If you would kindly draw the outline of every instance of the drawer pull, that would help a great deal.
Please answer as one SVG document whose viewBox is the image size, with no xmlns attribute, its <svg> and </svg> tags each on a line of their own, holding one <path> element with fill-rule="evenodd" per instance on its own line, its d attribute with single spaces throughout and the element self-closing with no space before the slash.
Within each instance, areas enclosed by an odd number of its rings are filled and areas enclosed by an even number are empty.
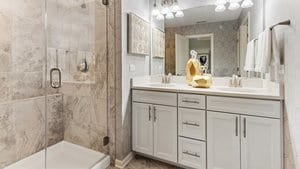
<svg viewBox="0 0 300 169">
<path fill-rule="evenodd" d="M 192 156 L 199 158 L 200 158 L 200 154 L 199 156 L 198 153 L 192 153 L 188 151 L 184 151 L 181 153 Z"/>
<path fill-rule="evenodd" d="M 152 118 L 151 113 L 151 105 L 149 105 L 149 111 L 148 109 L 149 116 L 149 120 L 150 122 Z"/>
<path fill-rule="evenodd" d="M 154 122 L 158 121 L 157 120 L 156 107 L 154 105 L 153 109 L 154 117 Z"/>
<path fill-rule="evenodd" d="M 200 125 L 196 123 L 184 122 L 182 124 L 191 126 L 200 127 Z"/>
<path fill-rule="evenodd" d="M 200 104 L 200 102 L 198 101 L 184 100 L 182 100 L 182 102 L 187 103 Z"/>
</svg>

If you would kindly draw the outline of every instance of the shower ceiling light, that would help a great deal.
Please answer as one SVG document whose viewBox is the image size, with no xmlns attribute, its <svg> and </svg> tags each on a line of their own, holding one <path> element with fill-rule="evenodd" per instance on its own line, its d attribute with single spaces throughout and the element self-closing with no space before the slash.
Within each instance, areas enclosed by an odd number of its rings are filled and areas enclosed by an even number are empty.
<svg viewBox="0 0 300 169">
<path fill-rule="evenodd" d="M 216 0 L 215 4 L 216 6 L 215 11 L 218 12 L 222 12 L 226 10 L 227 3 L 228 5 L 229 3 L 228 9 L 231 10 L 236 10 L 240 8 L 240 7 L 245 8 L 249 8 L 253 6 L 254 5 L 252 1 L 253 0 Z M 242 4 L 239 3 L 242 2 Z"/>
<path fill-rule="evenodd" d="M 180 7 L 178 3 L 178 0 L 162 0 L 161 6 L 159 8 L 157 5 L 156 0 L 155 2 L 151 14 L 154 18 L 155 16 L 157 20 L 164 20 L 164 18 L 169 19 L 174 19 L 172 18 L 179 17 L 183 17 L 184 15 L 184 14 Z M 175 17 L 174 16 L 175 14 Z"/>
</svg>

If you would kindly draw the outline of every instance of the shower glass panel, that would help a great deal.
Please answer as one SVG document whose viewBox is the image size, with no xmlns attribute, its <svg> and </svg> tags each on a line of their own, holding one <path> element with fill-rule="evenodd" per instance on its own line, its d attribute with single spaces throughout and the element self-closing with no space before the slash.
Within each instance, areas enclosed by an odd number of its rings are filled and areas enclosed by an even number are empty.
<svg viewBox="0 0 300 169">
<path fill-rule="evenodd" d="M 103 5 L 101 0 L 46 0 L 47 22 L 46 28 L 47 38 L 47 74 L 46 78 L 47 90 L 47 129 L 46 138 L 48 146 L 46 150 L 46 169 L 104 169 L 105 165 L 109 164 L 108 147 L 104 141 L 107 134 L 107 63 L 107 7 Z"/>
<path fill-rule="evenodd" d="M 46 143 L 45 139 L 46 115 L 45 76 L 46 56 L 44 24 L 45 14 L 45 0 L 0 0 L 0 168 L 13 169 L 21 169 L 33 168 L 38 165 L 41 169 L 45 167 L 45 151 Z M 31 160 L 33 155 L 37 156 L 39 160 Z"/>
</svg>

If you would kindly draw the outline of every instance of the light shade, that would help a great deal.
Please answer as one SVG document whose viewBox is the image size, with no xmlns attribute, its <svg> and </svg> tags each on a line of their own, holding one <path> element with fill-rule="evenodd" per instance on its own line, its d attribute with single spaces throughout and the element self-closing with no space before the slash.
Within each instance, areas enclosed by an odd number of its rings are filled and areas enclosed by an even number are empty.
<svg viewBox="0 0 300 169">
<path fill-rule="evenodd" d="M 157 20 L 164 20 L 164 14 L 163 16 L 160 12 L 156 17 Z"/>
<path fill-rule="evenodd" d="M 216 0 L 215 5 L 217 6 L 221 5 L 225 5 L 227 2 L 227 0 Z"/>
<path fill-rule="evenodd" d="M 174 17 L 173 13 L 171 12 L 169 13 L 167 13 L 166 18 L 167 19 L 173 19 Z"/>
<path fill-rule="evenodd" d="M 253 6 L 254 5 L 252 1 L 253 0 L 244 0 L 241 6 L 243 8 L 249 8 Z"/>
<path fill-rule="evenodd" d="M 238 3 L 242 1 L 243 0 L 229 0 L 230 3 Z"/>
<path fill-rule="evenodd" d="M 184 15 L 183 11 L 177 11 L 175 15 L 177 17 L 183 17 Z"/>
<path fill-rule="evenodd" d="M 166 6 L 162 8 L 164 9 L 161 10 L 161 12 L 163 15 L 170 13 L 172 11 Z"/>
<path fill-rule="evenodd" d="M 222 12 L 226 10 L 226 9 L 225 5 L 219 5 L 215 8 L 215 12 Z"/>
<path fill-rule="evenodd" d="M 159 11 L 157 8 L 154 8 L 151 13 L 152 16 L 156 16 L 161 13 Z"/>
<path fill-rule="evenodd" d="M 238 3 L 230 3 L 229 8 L 227 9 L 232 10 L 236 10 L 240 8 L 240 4 Z"/>
<path fill-rule="evenodd" d="M 170 11 L 175 12 L 180 11 L 180 7 L 176 4 L 172 6 L 172 10 Z"/>
</svg>

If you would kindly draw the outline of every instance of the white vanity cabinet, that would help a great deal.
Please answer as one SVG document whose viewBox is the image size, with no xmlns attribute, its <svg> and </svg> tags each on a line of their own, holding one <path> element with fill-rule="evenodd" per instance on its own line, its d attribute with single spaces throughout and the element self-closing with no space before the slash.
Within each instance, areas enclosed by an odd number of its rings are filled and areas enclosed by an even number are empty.
<svg viewBox="0 0 300 169">
<path fill-rule="evenodd" d="M 282 169 L 282 127 L 281 100 L 252 99 L 246 98 L 216 96 L 196 94 L 169 92 L 162 92 L 138 90 L 133 90 L 132 106 L 133 114 L 132 120 L 133 134 L 133 150 L 138 153 L 147 155 L 182 167 L 196 169 Z"/>
<path fill-rule="evenodd" d="M 281 169 L 281 141 L 280 128 L 280 107 L 277 111 L 273 106 L 277 107 L 281 103 L 278 101 L 271 101 L 244 99 L 241 98 L 233 101 L 232 98 L 220 97 L 212 97 L 208 96 L 208 108 L 212 110 L 207 112 L 207 134 L 208 132 L 207 141 L 207 149 L 208 169 L 222 168 L 227 169 L 227 168 L 234 169 Z M 260 113 L 265 117 L 257 117 L 258 113 L 256 112 L 264 112 Z M 224 111 L 225 108 L 227 112 L 213 112 L 216 111 Z M 244 105 L 238 103 L 244 103 L 248 103 Z M 215 102 L 219 102 L 217 104 L 212 104 Z M 240 106 L 239 108 L 232 105 Z"/>
<path fill-rule="evenodd" d="M 177 106 L 168 106 L 171 105 L 177 105 L 177 93 L 169 93 L 153 92 L 133 91 L 133 99 L 132 108 L 133 112 L 132 121 L 133 150 L 137 152 L 141 153 L 172 162 L 177 162 Z M 160 98 L 164 99 L 168 97 L 172 97 L 166 100 L 159 102 Z M 153 103 L 164 103 L 169 105 L 159 105 Z M 153 100 L 156 96 L 154 95 L 158 95 L 157 99 Z"/>
</svg>

